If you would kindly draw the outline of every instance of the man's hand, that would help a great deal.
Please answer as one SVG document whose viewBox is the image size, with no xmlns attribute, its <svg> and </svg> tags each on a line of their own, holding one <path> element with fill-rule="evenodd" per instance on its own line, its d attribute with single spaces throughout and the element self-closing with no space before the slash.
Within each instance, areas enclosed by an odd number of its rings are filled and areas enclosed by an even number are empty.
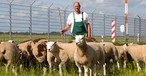
<svg viewBox="0 0 146 76">
<path fill-rule="evenodd" d="M 88 42 L 92 42 L 91 37 L 86 37 L 86 41 Z"/>
<path fill-rule="evenodd" d="M 64 30 L 60 30 L 60 34 L 64 34 Z"/>
</svg>

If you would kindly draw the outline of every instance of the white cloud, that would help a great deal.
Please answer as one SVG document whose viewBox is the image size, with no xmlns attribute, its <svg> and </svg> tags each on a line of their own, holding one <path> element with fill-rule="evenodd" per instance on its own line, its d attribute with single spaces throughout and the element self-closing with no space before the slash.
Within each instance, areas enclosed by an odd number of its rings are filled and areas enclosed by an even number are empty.
<svg viewBox="0 0 146 76">
<path fill-rule="evenodd" d="M 4 15 L 0 15 L 0 18 L 5 18 L 5 16 Z"/>
<path fill-rule="evenodd" d="M 142 5 L 146 5 L 146 0 L 142 0 L 140 4 Z"/>
<path fill-rule="evenodd" d="M 26 16 L 26 13 L 28 12 L 23 11 L 19 11 L 17 14 L 17 16 Z"/>
<path fill-rule="evenodd" d="M 96 0 L 96 3 L 103 3 L 105 1 L 103 0 Z"/>
<path fill-rule="evenodd" d="M 104 14 L 104 12 L 103 11 L 99 11 L 98 14 Z"/>
</svg>

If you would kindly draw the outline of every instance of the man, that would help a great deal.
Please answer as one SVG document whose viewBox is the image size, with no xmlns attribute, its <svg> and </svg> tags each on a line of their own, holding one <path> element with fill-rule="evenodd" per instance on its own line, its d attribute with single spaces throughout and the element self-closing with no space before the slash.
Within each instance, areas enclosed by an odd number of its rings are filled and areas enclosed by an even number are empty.
<svg viewBox="0 0 146 76">
<path fill-rule="evenodd" d="M 74 6 L 73 4 L 74 8 L 74 12 L 70 14 L 69 15 L 67 21 L 67 23 L 64 29 L 59 31 L 61 32 L 60 33 L 62 34 L 68 30 L 69 30 L 70 26 L 71 28 L 71 32 L 73 36 L 74 34 L 77 35 L 83 35 L 87 34 L 87 39 L 91 40 L 89 39 L 91 39 L 91 34 L 90 25 L 87 13 L 83 12 L 80 11 L 81 6 L 79 2 L 74 2 Z"/>
</svg>

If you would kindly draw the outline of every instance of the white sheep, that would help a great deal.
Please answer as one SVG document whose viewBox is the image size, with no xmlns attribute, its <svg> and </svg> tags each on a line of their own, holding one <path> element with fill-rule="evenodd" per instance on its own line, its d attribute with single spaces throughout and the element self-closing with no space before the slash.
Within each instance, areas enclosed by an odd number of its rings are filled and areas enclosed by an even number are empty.
<svg viewBox="0 0 146 76">
<path fill-rule="evenodd" d="M 125 46 L 115 46 L 117 50 L 118 54 L 118 58 L 122 63 L 123 67 L 126 68 L 127 57 L 126 50 L 124 47 Z"/>
<path fill-rule="evenodd" d="M 59 65 L 59 70 L 60 76 L 62 76 L 62 65 L 67 63 L 67 61 L 72 60 L 70 61 L 74 61 L 74 52 L 76 47 L 75 43 L 66 43 L 52 42 L 51 41 L 46 43 L 47 45 L 47 53 L 51 53 L 50 52 L 55 56 L 56 60 L 60 62 Z"/>
<path fill-rule="evenodd" d="M 130 46 L 126 46 L 126 51 L 129 55 L 130 53 L 130 55 L 135 62 L 136 62 L 137 66 L 137 71 L 139 72 L 141 69 L 141 62 L 144 62 L 146 65 L 146 45 L 128 45 Z"/>
<path fill-rule="evenodd" d="M 82 71 L 81 68 L 83 65 L 84 69 L 84 76 L 88 76 L 88 69 L 90 69 L 90 76 L 92 76 L 92 71 L 93 69 L 94 76 L 96 75 L 96 70 L 95 68 L 97 67 L 95 67 L 98 62 L 100 70 L 101 72 L 102 70 L 102 75 L 105 75 L 105 68 L 103 68 L 105 61 L 104 62 L 105 58 L 104 54 L 105 54 L 100 44 L 99 44 L 95 42 L 91 42 L 87 43 L 85 39 L 84 35 L 76 35 L 75 37 L 75 41 L 77 48 L 75 51 L 74 56 L 75 63 L 78 68 L 79 76 L 81 76 Z"/>
<path fill-rule="evenodd" d="M 101 46 L 102 44 L 105 52 L 105 60 L 106 66 L 108 73 L 110 70 L 110 60 L 113 60 L 114 65 L 115 69 L 115 71 L 119 68 L 118 57 L 118 53 L 114 44 L 110 42 L 100 42 Z"/>
<path fill-rule="evenodd" d="M 4 42 L 0 44 L 0 61 L 4 63 L 6 66 L 6 75 L 8 72 L 8 70 L 11 64 L 15 65 L 14 64 L 16 65 L 16 63 L 19 64 L 18 62 L 20 62 L 20 56 L 19 51 L 16 45 L 16 44 L 9 42 Z M 11 70 L 17 75 L 16 71 L 13 69 Z"/>
</svg>

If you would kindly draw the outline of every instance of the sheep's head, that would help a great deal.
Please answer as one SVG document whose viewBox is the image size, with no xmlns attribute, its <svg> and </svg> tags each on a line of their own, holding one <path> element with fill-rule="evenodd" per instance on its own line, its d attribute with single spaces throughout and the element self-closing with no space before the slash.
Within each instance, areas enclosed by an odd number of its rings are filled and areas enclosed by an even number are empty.
<svg viewBox="0 0 146 76">
<path fill-rule="evenodd" d="M 47 47 L 47 51 L 54 52 L 52 51 L 56 48 L 55 47 L 56 42 L 50 42 L 52 41 L 46 43 Z"/>
<path fill-rule="evenodd" d="M 84 44 L 85 40 L 85 36 L 83 35 L 76 35 L 75 38 L 75 42 L 77 46 L 82 46 Z"/>
</svg>

